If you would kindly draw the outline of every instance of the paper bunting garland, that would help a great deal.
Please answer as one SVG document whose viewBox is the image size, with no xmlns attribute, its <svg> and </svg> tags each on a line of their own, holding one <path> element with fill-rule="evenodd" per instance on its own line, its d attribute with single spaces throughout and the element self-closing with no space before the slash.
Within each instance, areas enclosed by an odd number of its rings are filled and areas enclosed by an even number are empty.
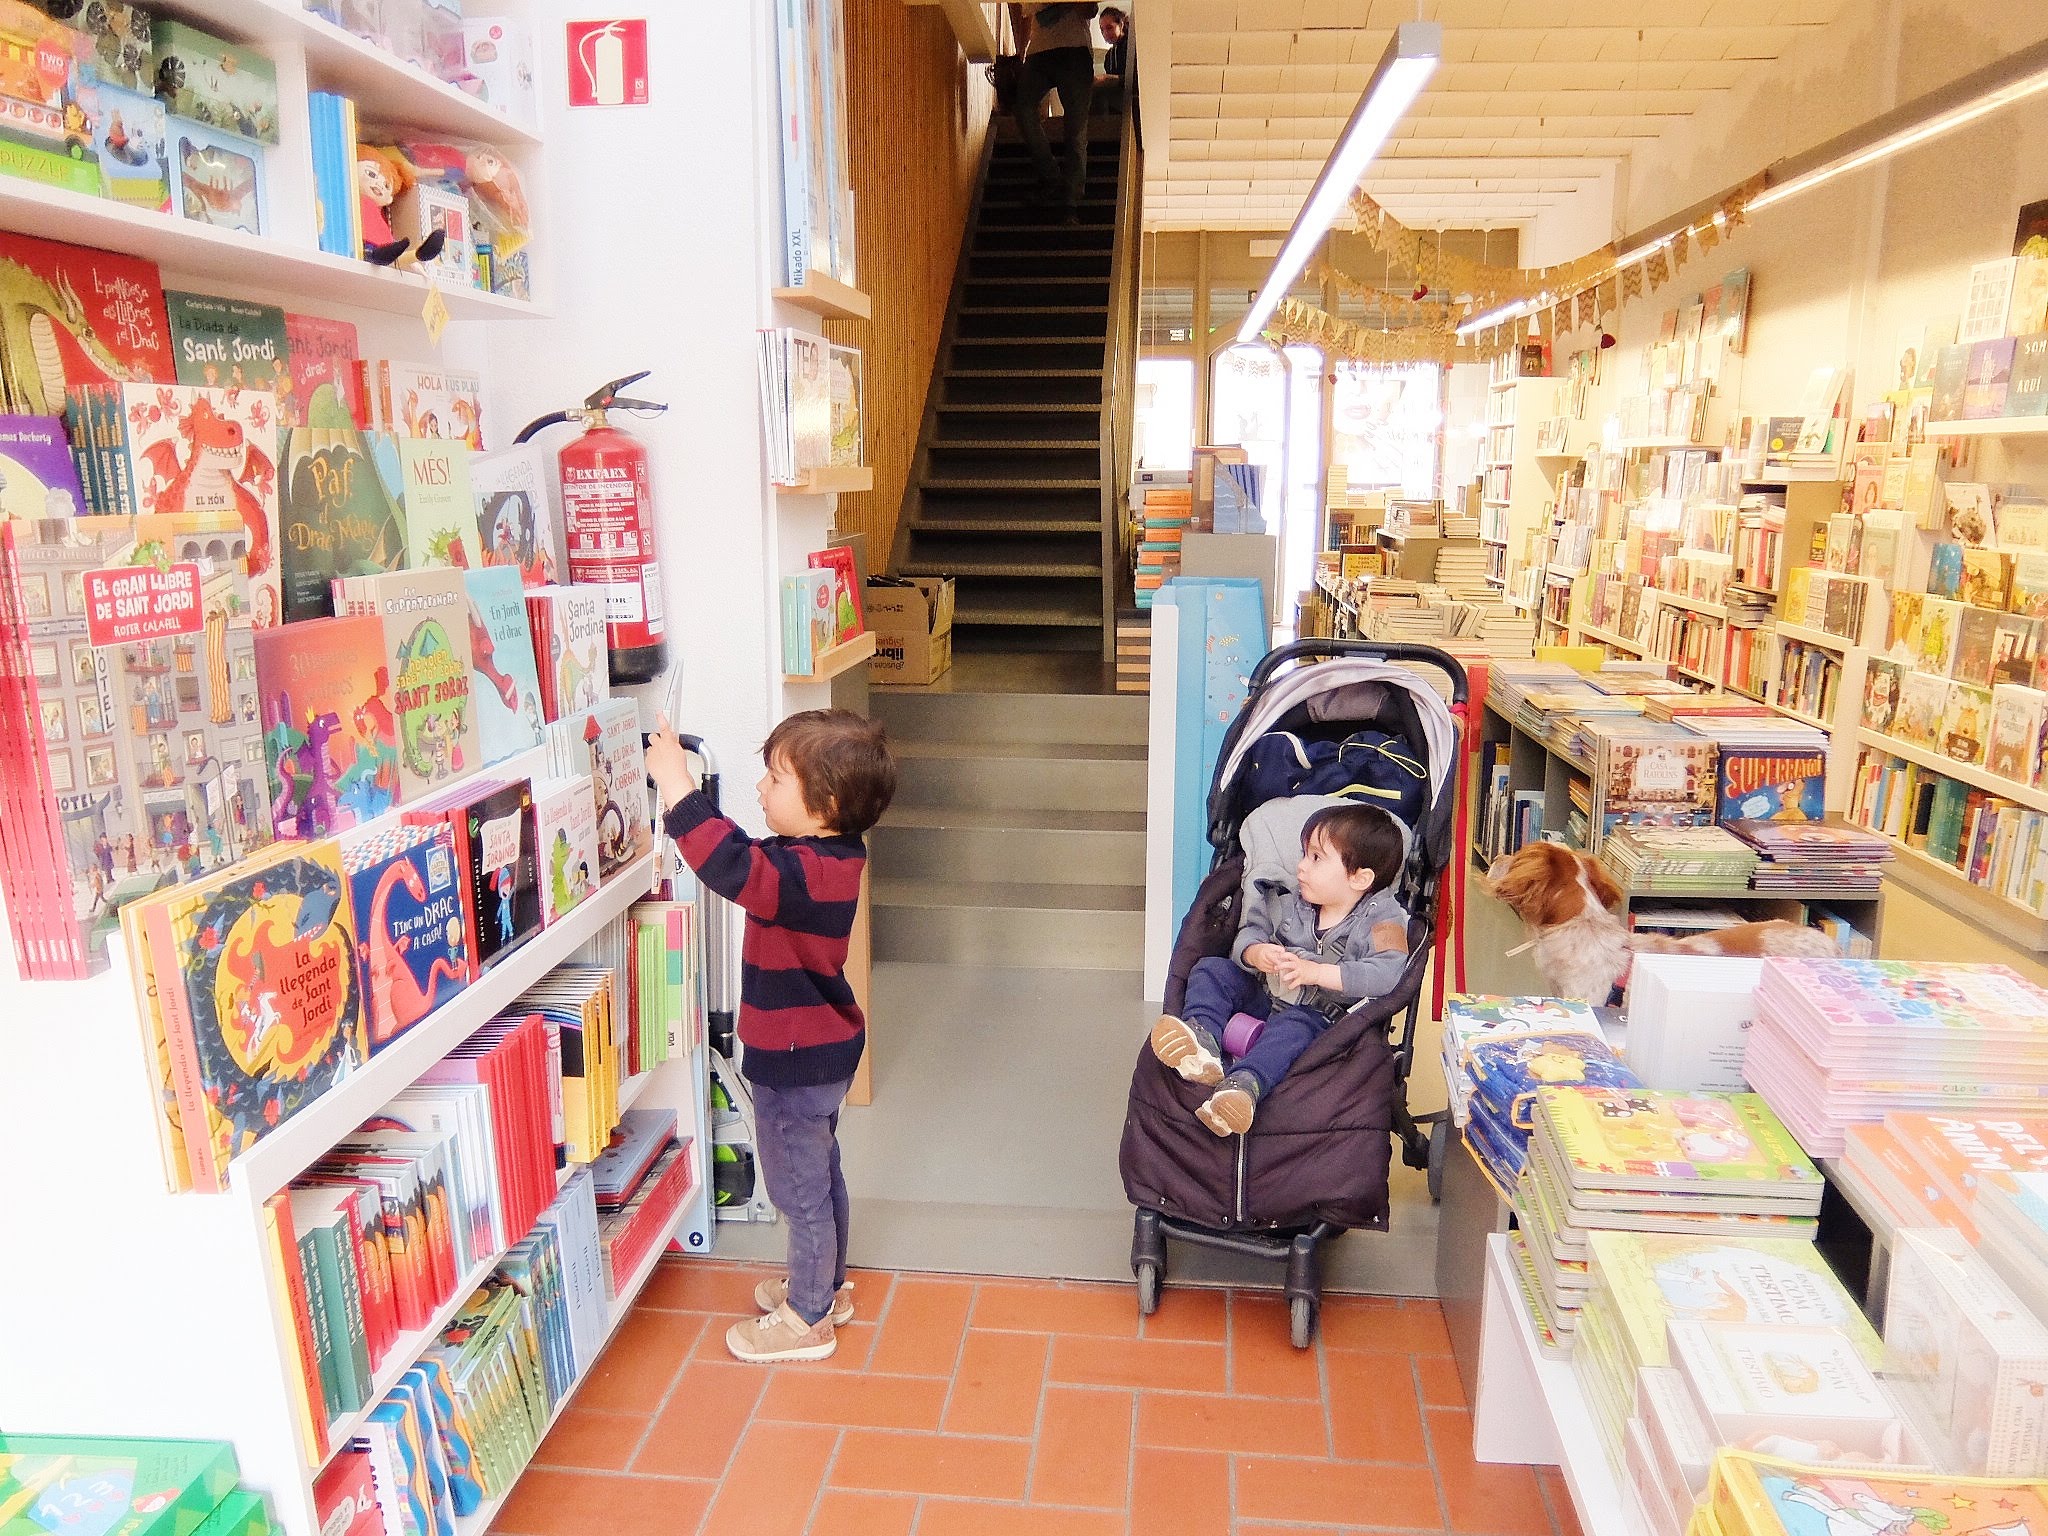
<svg viewBox="0 0 2048 1536">
<path fill-rule="evenodd" d="M 1340 319 L 1314 306 L 1291 298 L 1280 301 L 1263 334 L 1282 344 L 1305 343 L 1319 347 L 1329 359 L 1385 365 L 1425 362 L 1444 364 L 1485 361 L 1512 346 L 1512 339 L 1500 337 L 1498 327 L 1485 339 L 1460 340 L 1450 328 L 1379 329 Z"/>
</svg>

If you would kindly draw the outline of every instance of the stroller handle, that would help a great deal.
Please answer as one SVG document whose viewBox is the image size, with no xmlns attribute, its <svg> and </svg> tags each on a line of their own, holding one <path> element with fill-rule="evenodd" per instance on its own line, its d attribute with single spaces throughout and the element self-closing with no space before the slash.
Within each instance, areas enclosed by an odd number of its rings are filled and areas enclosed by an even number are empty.
<svg viewBox="0 0 2048 1536">
<path fill-rule="evenodd" d="M 1298 660 L 1344 656 L 1358 656 L 1391 662 L 1413 662 L 1436 667 L 1450 678 L 1453 706 L 1463 706 L 1467 701 L 1467 675 L 1461 662 L 1454 656 L 1433 647 L 1397 642 L 1377 642 L 1351 639 L 1321 638 L 1297 640 L 1271 650 L 1258 662 L 1249 679 L 1248 691 L 1254 694 L 1285 664 Z"/>
</svg>

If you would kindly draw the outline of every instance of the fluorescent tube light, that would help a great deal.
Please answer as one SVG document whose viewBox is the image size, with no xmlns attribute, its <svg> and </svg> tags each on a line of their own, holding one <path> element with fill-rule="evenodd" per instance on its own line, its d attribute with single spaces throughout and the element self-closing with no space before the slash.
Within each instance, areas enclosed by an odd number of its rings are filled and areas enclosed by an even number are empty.
<svg viewBox="0 0 2048 1536">
<path fill-rule="evenodd" d="M 1255 340 L 1339 214 L 1344 210 L 1366 167 L 1371 163 L 1442 59 L 1442 29 L 1439 23 L 1420 21 L 1399 24 L 1364 93 L 1294 222 L 1266 280 L 1238 332 L 1239 343 Z"/>
<path fill-rule="evenodd" d="M 1873 142 L 1769 187 L 1746 202 L 1750 211 L 1760 210 L 1966 125 L 2000 109 L 2048 90 L 2048 69 L 2042 69 L 1989 90 L 1954 107 L 1923 118 Z"/>
<path fill-rule="evenodd" d="M 1484 330 L 1519 319 L 1552 303 L 1552 296 L 1547 292 L 1533 298 L 1515 302 L 1469 320 L 1456 328 L 1456 336 L 1461 340 Z"/>
</svg>

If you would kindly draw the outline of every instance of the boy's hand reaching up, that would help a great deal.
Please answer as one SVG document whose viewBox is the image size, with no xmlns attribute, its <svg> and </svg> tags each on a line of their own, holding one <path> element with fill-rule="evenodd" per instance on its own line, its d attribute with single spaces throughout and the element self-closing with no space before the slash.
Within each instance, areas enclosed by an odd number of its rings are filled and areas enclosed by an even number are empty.
<svg viewBox="0 0 2048 1536">
<path fill-rule="evenodd" d="M 1318 962 L 1291 950 L 1282 950 L 1271 971 L 1287 985 L 1296 988 L 1317 987 L 1334 990 L 1341 986 L 1341 975 L 1337 966 Z"/>
<path fill-rule="evenodd" d="M 645 753 L 645 770 L 656 786 L 664 809 L 671 807 L 699 787 L 689 765 L 689 754 L 680 744 L 666 715 L 660 714 Z"/>
</svg>

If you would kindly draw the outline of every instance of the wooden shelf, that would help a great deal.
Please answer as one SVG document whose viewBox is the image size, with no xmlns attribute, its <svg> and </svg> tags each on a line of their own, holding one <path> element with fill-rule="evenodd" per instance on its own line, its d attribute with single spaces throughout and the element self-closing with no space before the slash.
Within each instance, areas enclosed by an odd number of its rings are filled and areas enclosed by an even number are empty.
<svg viewBox="0 0 2048 1536">
<path fill-rule="evenodd" d="M 1724 605 L 1693 598 L 1676 593 L 1658 590 L 1658 600 L 1663 604 L 1683 609 L 1711 618 L 1725 621 L 1728 617 L 1728 611 Z"/>
<path fill-rule="evenodd" d="M 1672 666 L 1679 675 L 1687 679 L 1698 682 L 1712 688 L 1717 688 L 1721 686 L 1720 680 L 1706 673 L 1695 670 L 1671 658 L 1651 655 L 1645 659 L 1663 661 Z"/>
<path fill-rule="evenodd" d="M 651 888 L 657 855 L 652 850 L 618 872 L 558 922 L 538 932 L 355 1072 L 228 1164 L 228 1181 L 259 1203 L 291 1181 L 476 1030 L 511 1007 L 518 997 L 559 966 Z"/>
<path fill-rule="evenodd" d="M 1966 783 L 2030 809 L 2048 811 L 2048 787 L 2037 787 L 1992 775 L 1981 767 L 1952 759 L 1931 750 L 1867 728 L 1858 728 L 1857 737 L 1863 745 L 1878 749 L 1946 776 Z"/>
<path fill-rule="evenodd" d="M 500 144 L 540 142 L 540 133 L 499 113 L 486 102 L 432 76 L 380 48 L 303 9 L 297 0 L 206 0 L 201 19 L 208 30 L 268 50 L 303 47 L 312 88 L 337 91 L 355 100 L 362 123 L 438 132 Z"/>
<path fill-rule="evenodd" d="M 824 682 L 871 658 L 877 649 L 874 632 L 864 631 L 850 639 L 827 649 L 816 657 L 813 670 L 805 674 L 785 673 L 784 682 L 790 685 Z"/>
<path fill-rule="evenodd" d="M 1767 463 L 1761 475 L 1743 477 L 1740 484 L 1770 486 L 1809 483 L 1839 483 L 1843 477 L 1839 464 L 1831 460 L 1827 463 L 1811 464 Z"/>
<path fill-rule="evenodd" d="M 1925 852 L 1882 833 L 1896 853 L 1886 875 L 1926 899 L 1981 924 L 1998 937 L 2035 953 L 2048 953 L 2048 918 L 1969 880 L 1962 872 Z"/>
<path fill-rule="evenodd" d="M 1927 424 L 1926 433 L 1929 437 L 2012 436 L 2048 434 L 2048 416 L 2018 418 L 2002 418 L 1931 422 Z"/>
<path fill-rule="evenodd" d="M 1804 713 L 1791 706 L 1768 700 L 1763 700 L 1771 710 L 1784 717 L 1831 734 L 1835 727 L 1832 723 L 1817 716 Z"/>
<path fill-rule="evenodd" d="M 863 320 L 871 320 L 872 308 L 869 296 L 858 289 L 821 274 L 812 273 L 801 286 L 772 288 L 772 294 L 775 299 L 824 317 Z"/>
<path fill-rule="evenodd" d="M 231 275 L 237 284 L 269 288 L 300 302 L 316 300 L 398 314 L 418 314 L 428 298 L 424 278 L 268 237 L 215 228 L 182 218 L 11 178 L 0 178 L 0 227 L 152 260 L 175 272 L 202 275 L 219 272 Z M 443 284 L 441 292 L 453 319 L 476 320 L 537 317 L 545 313 L 529 302 Z"/>
<path fill-rule="evenodd" d="M 1701 450 L 1720 451 L 1721 445 L 1691 441 L 1683 438 L 1663 437 L 1619 438 L 1615 445 L 1616 451 L 1653 450 Z"/>
<path fill-rule="evenodd" d="M 1663 658 L 1649 658 L 1641 644 L 1626 638 L 1615 632 L 1605 630 L 1590 624 L 1582 624 L 1577 627 L 1581 635 L 1594 641 L 1627 651 L 1641 658 L 1659 660 Z"/>
<path fill-rule="evenodd" d="M 793 495 L 855 493 L 873 490 L 873 469 L 863 466 L 822 468 L 805 471 L 797 481 L 775 486 L 779 494 Z"/>
</svg>

